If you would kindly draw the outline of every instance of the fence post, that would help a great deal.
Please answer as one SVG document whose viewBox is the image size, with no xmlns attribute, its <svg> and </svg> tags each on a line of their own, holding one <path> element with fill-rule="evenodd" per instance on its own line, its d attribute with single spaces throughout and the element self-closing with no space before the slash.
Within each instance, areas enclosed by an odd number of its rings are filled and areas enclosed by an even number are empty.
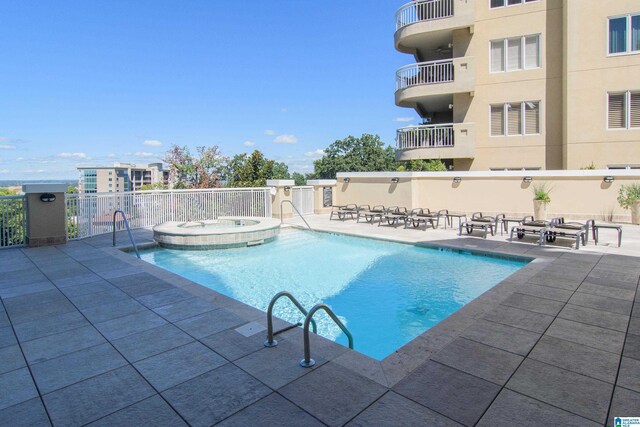
<svg viewBox="0 0 640 427">
<path fill-rule="evenodd" d="M 335 204 L 336 196 L 336 185 L 337 181 L 334 179 L 319 179 L 317 180 L 308 180 L 306 185 L 313 186 L 314 190 L 313 201 L 314 199 L 314 214 L 323 214 L 330 213 L 333 205 Z"/>
<path fill-rule="evenodd" d="M 292 217 L 293 212 L 291 204 L 285 204 L 282 206 L 281 202 L 284 200 L 292 201 L 292 193 L 291 189 L 294 185 L 294 180 L 267 180 L 266 185 L 273 188 L 271 200 L 272 204 L 272 216 L 275 218 L 288 218 Z"/>
<path fill-rule="evenodd" d="M 65 193 L 67 187 L 66 184 L 37 184 L 23 184 L 23 192 L 25 193 L 27 201 L 27 242 L 28 246 L 33 247 L 53 245 L 66 243 L 67 237 L 67 223 Z"/>
</svg>

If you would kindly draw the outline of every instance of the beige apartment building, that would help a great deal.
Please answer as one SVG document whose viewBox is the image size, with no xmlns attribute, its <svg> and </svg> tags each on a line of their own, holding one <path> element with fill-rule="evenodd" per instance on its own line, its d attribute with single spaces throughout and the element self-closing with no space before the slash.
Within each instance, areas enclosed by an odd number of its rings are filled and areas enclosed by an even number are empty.
<svg viewBox="0 0 640 427">
<path fill-rule="evenodd" d="M 428 0 L 410 2 L 399 8 L 396 14 L 395 48 L 401 52 L 412 54 L 416 62 L 396 71 L 396 105 L 415 109 L 424 124 L 397 129 L 397 158 L 401 160 L 422 159 L 441 159 L 454 170 L 579 169 L 593 164 L 596 168 L 640 168 L 640 0 Z"/>
<path fill-rule="evenodd" d="M 79 191 L 82 193 L 98 193 L 136 191 L 140 189 L 141 186 L 159 183 L 168 184 L 168 171 L 163 170 L 162 163 L 153 163 L 143 166 L 130 163 L 114 163 L 114 166 L 97 166 L 77 167 L 80 174 L 79 181 Z"/>
</svg>

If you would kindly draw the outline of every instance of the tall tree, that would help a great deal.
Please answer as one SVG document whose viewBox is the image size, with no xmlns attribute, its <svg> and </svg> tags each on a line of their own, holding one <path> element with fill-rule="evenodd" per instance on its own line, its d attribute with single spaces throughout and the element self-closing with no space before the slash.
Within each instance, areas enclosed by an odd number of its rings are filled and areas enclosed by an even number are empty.
<svg viewBox="0 0 640 427">
<path fill-rule="evenodd" d="M 394 171 L 398 168 L 395 159 L 395 150 L 390 146 L 385 146 L 378 135 L 364 134 L 359 138 L 349 136 L 342 140 L 338 140 L 331 144 L 324 152 L 323 158 L 314 161 L 314 175 L 319 178 L 324 179 L 331 179 L 335 178 L 338 172 Z"/>
<path fill-rule="evenodd" d="M 245 153 L 236 155 L 229 161 L 227 168 L 227 185 L 233 187 L 254 187 L 265 186 L 268 179 L 289 179 L 288 166 L 284 163 L 280 163 L 266 158 L 259 150 L 255 150 L 250 156 Z"/>
<path fill-rule="evenodd" d="M 211 188 L 220 187 L 221 183 L 221 176 L 224 171 L 227 160 L 221 153 L 218 146 L 205 147 L 199 145 L 196 149 L 196 156 L 192 155 L 187 146 L 180 147 L 174 144 L 165 155 L 164 162 L 169 165 L 169 180 L 172 184 L 174 188 Z"/>
</svg>

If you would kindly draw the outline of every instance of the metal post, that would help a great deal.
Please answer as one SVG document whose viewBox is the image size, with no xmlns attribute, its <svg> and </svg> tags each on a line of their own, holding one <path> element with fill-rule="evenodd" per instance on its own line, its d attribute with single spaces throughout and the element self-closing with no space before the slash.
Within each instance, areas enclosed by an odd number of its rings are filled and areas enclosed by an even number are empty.
<svg viewBox="0 0 640 427">
<path fill-rule="evenodd" d="M 305 319 L 303 330 L 304 336 L 304 358 L 300 362 L 301 367 L 309 368 L 315 365 L 315 361 L 310 356 L 310 348 L 309 325 L 315 312 L 321 309 L 326 312 L 348 338 L 348 344 L 350 349 L 354 349 L 353 342 L 353 336 L 346 327 L 326 304 L 318 304 L 310 310 Z"/>
</svg>

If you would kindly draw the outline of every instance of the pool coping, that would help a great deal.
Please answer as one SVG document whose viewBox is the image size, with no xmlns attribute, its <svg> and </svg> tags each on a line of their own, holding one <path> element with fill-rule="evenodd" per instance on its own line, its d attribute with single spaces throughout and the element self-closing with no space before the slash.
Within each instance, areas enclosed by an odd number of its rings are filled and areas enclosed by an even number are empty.
<svg viewBox="0 0 640 427">
<path fill-rule="evenodd" d="M 396 350 L 382 360 L 377 360 L 356 350 L 351 350 L 337 343 L 319 336 L 324 341 L 322 345 L 328 347 L 337 346 L 336 352 L 344 353 L 333 361 L 352 371 L 386 387 L 392 387 L 407 377 L 411 372 L 452 341 L 461 336 L 465 329 L 483 314 L 496 308 L 504 300 L 517 291 L 517 286 L 526 282 L 529 277 L 534 275 L 555 259 L 570 251 L 564 248 L 539 248 L 548 253 L 537 255 L 514 254 L 487 248 L 481 249 L 465 247 L 462 243 L 452 243 L 414 242 L 376 236 L 367 236 L 354 233 L 344 233 L 331 230 L 313 229 L 312 232 L 346 235 L 352 237 L 437 249 L 443 248 L 454 252 L 468 252 L 478 256 L 488 256 L 494 258 L 528 262 L 523 267 L 478 296 L 432 327 Z M 146 266 L 152 267 L 150 272 L 155 269 L 179 277 L 177 287 L 186 284 L 189 289 L 194 285 L 202 289 L 198 296 L 211 292 L 214 298 L 223 297 L 248 308 L 260 311 L 266 319 L 266 313 L 258 309 L 177 274 L 142 260 Z M 302 328 L 296 328 L 278 335 L 290 339 L 299 339 L 302 343 Z M 130 244 L 105 249 L 113 249 L 131 259 L 139 261 L 130 255 L 134 249 Z M 309 229 L 298 225 L 290 225 L 282 228 L 281 233 L 289 228 L 305 231 Z M 148 242 L 137 246 L 141 248 L 162 247 L 154 242 Z M 284 327 L 291 326 L 289 322 L 274 316 L 274 320 Z M 461 237 L 462 240 L 471 239 L 476 243 L 492 244 L 482 239 Z M 525 243 L 515 243 L 522 245 L 531 246 Z"/>
</svg>

